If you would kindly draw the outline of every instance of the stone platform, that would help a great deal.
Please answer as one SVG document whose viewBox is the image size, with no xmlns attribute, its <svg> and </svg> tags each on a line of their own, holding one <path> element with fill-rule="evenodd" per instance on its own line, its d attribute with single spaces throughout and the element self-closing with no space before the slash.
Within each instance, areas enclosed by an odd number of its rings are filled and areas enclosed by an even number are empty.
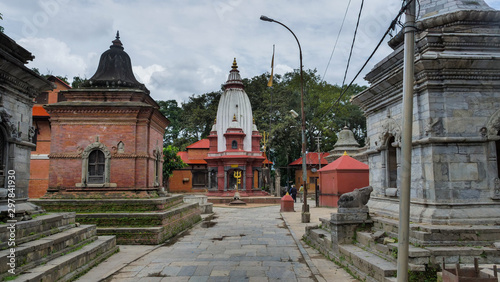
<svg viewBox="0 0 500 282">
<path fill-rule="evenodd" d="M 281 198 L 277 197 L 270 196 L 252 197 L 245 197 L 240 195 L 240 200 L 248 204 L 280 204 Z M 235 200 L 231 197 L 212 197 L 208 196 L 208 202 L 215 204 L 228 204 Z"/>
<path fill-rule="evenodd" d="M 367 217 L 362 220 L 352 220 L 352 215 L 348 216 L 332 213 L 330 218 L 320 218 L 321 225 L 306 228 L 305 240 L 325 255 L 335 259 L 339 263 L 349 268 L 365 281 L 393 281 L 397 272 L 398 234 L 398 221 L 380 217 Z M 477 257 L 481 268 L 487 268 L 500 263 L 500 236 L 500 226 L 490 225 L 435 225 L 410 223 L 409 269 L 415 277 L 423 277 L 427 275 L 435 275 L 444 260 L 446 264 L 472 264 Z"/>
<path fill-rule="evenodd" d="M 201 220 L 200 211 L 198 203 L 183 203 L 183 195 L 173 195 L 173 196 L 143 199 L 40 199 L 31 201 L 49 211 L 74 211 L 77 213 L 76 218 L 78 222 L 86 224 L 97 224 L 97 234 L 102 235 L 115 235 L 118 244 L 160 244 L 182 231 L 191 227 L 197 222 Z"/>
<path fill-rule="evenodd" d="M 13 238 L 11 234 L 11 222 L 0 226 L 0 248 L 0 279 L 12 281 L 71 281 L 119 250 L 116 244 L 115 236 L 97 236 L 95 225 L 81 225 L 75 222 L 75 213 L 56 213 L 37 216 L 35 219 L 13 223 L 15 227 L 15 246 L 8 246 L 9 238 Z M 15 258 L 12 257 L 11 248 L 15 248 Z M 9 272 L 14 265 L 14 274 Z"/>
</svg>

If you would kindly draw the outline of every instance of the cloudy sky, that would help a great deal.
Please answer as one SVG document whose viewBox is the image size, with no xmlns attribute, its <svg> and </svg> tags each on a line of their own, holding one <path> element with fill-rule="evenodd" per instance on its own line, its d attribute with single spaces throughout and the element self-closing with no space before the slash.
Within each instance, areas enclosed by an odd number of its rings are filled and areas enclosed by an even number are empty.
<svg viewBox="0 0 500 282">
<path fill-rule="evenodd" d="M 250 1 L 236 0 L 36 0 L 5 0 L 0 3 L 1 22 L 6 34 L 35 55 L 35 60 L 27 65 L 39 69 L 41 73 L 66 76 L 71 80 L 75 76 L 90 78 L 95 72 L 101 54 L 108 49 L 118 29 L 126 52 L 130 55 L 136 78 L 147 86 L 154 99 L 185 101 L 191 96 L 219 90 L 221 85 L 225 82 L 234 57 L 236 57 L 241 75 L 248 78 L 270 71 L 273 43 L 276 47 L 275 72 L 281 74 L 299 68 L 299 57 L 297 44 L 291 33 L 280 25 L 259 20 L 260 15 L 265 15 L 283 23 L 293 30 L 302 45 L 304 69 L 317 69 L 319 75 L 331 84 L 341 84 L 344 73 L 361 0 L 316 0 L 312 1 L 294 0 L 254 0 Z M 401 0 L 369 0 L 365 1 L 347 82 L 349 82 L 365 61 L 401 7 Z M 390 53 L 390 48 L 384 43 L 363 73 L 367 72 L 375 63 Z M 346 20 L 328 68 L 328 64 L 349 2 Z M 485 0 L 492 7 L 500 10 L 500 0 Z M 361 75 L 357 82 L 365 85 Z"/>
</svg>

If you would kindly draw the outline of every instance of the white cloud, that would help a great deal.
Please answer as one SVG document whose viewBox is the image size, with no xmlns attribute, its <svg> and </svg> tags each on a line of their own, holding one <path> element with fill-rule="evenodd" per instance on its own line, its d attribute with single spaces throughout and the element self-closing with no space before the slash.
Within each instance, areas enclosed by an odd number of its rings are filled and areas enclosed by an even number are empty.
<svg viewBox="0 0 500 282">
<path fill-rule="evenodd" d="M 286 24 L 295 34 L 301 43 L 304 69 L 317 69 L 319 75 L 324 75 L 345 11 L 348 1 L 336 0 L 320 0 L 309 3 L 305 1 L 227 0 L 204 1 L 192 0 L 130 0 L 124 1 L 100 0 L 71 1 L 67 0 L 25 0 L 21 1 L 0 1 L 0 10 L 4 16 L 1 24 L 7 34 L 37 57 L 27 67 L 38 67 L 42 73 L 50 71 L 55 75 L 89 77 L 95 73 L 101 54 L 109 48 L 117 30 L 120 30 L 121 41 L 133 64 L 136 77 L 146 85 L 155 99 L 185 101 L 190 95 L 218 91 L 227 78 L 233 58 L 237 58 L 240 73 L 243 78 L 250 78 L 269 71 L 273 44 L 276 44 L 275 73 L 282 74 L 299 68 L 299 58 L 297 42 L 289 32 L 278 24 L 260 21 L 259 17 L 263 14 Z M 350 81 L 371 52 L 401 6 L 401 0 L 375 0 L 365 2 L 349 71 L 346 81 Z M 340 84 L 344 74 L 360 3 L 353 0 L 348 11 L 346 21 L 337 46 L 325 76 L 326 81 L 333 84 Z M 362 78 L 375 64 L 392 51 L 384 42 L 356 82 L 365 85 Z M 500 8 L 500 0 L 485 0 L 494 8 Z"/>
<path fill-rule="evenodd" d="M 70 47 L 66 43 L 54 38 L 23 38 L 17 42 L 26 49 L 30 51 L 35 57 L 34 61 L 29 63 L 28 67 L 37 67 L 42 74 L 50 73 L 56 75 L 68 76 L 70 79 L 74 73 L 85 73 L 87 65 L 85 59 L 79 55 L 73 54 Z"/>
<path fill-rule="evenodd" d="M 274 67 L 274 73 L 277 74 L 284 75 L 286 73 L 291 72 L 295 69 L 287 65 L 279 64 Z"/>
<path fill-rule="evenodd" d="M 149 84 L 150 84 L 152 75 L 157 72 L 164 72 L 165 68 L 162 66 L 155 64 L 154 64 L 145 68 L 141 66 L 133 66 L 132 68 L 137 80 L 146 85 L 147 88 Z"/>
</svg>

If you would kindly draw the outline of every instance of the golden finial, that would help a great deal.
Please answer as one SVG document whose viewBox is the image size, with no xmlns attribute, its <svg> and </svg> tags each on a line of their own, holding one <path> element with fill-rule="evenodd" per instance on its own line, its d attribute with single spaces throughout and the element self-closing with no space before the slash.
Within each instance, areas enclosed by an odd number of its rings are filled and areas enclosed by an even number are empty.
<svg viewBox="0 0 500 282">
<path fill-rule="evenodd" d="M 253 118 L 253 124 L 255 124 L 255 118 Z"/>
<path fill-rule="evenodd" d="M 232 65 L 232 69 L 237 69 L 238 67 L 236 62 L 236 58 L 235 57 Z"/>
<path fill-rule="evenodd" d="M 345 150 L 343 156 L 348 156 L 347 152 Z"/>
<path fill-rule="evenodd" d="M 217 119 L 215 117 L 214 122 L 215 125 L 217 123 Z"/>
<path fill-rule="evenodd" d="M 236 116 L 234 113 L 233 120 L 231 121 L 236 122 L 237 121 Z"/>
</svg>

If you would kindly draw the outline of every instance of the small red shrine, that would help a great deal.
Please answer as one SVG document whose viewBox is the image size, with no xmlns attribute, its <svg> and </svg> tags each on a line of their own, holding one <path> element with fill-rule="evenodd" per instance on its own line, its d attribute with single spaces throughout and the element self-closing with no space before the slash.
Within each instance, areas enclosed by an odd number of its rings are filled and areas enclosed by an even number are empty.
<svg viewBox="0 0 500 282">
<path fill-rule="evenodd" d="M 262 137 L 253 121 L 252 110 L 249 98 L 244 90 L 243 83 L 238 70 L 235 58 L 222 95 L 219 102 L 216 121 L 209 136 L 209 151 L 206 159 L 208 171 L 208 196 L 233 196 L 237 190 L 241 197 L 268 195 L 265 191 L 261 190 L 263 180 L 262 173 L 262 164 L 265 159 L 260 150 L 260 141 Z"/>
<path fill-rule="evenodd" d="M 337 201 L 342 194 L 350 192 L 355 189 L 365 187 L 369 185 L 369 166 L 351 157 L 344 153 L 345 154 L 326 166 L 319 170 L 320 190 L 319 202 L 320 206 L 337 207 Z"/>
</svg>

